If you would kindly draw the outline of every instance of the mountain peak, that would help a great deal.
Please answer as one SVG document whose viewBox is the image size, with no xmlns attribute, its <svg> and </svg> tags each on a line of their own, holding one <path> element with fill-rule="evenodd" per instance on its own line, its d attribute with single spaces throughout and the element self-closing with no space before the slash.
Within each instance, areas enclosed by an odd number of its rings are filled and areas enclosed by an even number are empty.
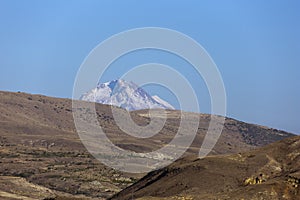
<svg viewBox="0 0 300 200">
<path fill-rule="evenodd" d="M 136 84 L 132 82 L 126 81 L 121 79 L 117 79 L 108 82 L 102 83 L 98 83 L 97 87 L 82 95 L 80 99 L 81 100 L 94 102 L 118 106 L 128 110 L 154 109 L 174 109 L 173 106 L 156 95 L 155 96 L 151 96 L 143 89 Z"/>
</svg>

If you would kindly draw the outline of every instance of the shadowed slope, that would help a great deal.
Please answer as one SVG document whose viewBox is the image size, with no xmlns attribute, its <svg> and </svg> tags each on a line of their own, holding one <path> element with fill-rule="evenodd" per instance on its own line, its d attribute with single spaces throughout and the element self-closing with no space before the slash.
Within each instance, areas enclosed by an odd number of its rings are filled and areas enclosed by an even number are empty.
<svg viewBox="0 0 300 200">
<path fill-rule="evenodd" d="M 299 199 L 300 191 L 300 137 L 297 136 L 248 152 L 233 155 L 223 156 L 212 156 L 201 159 L 193 157 L 187 157 L 179 160 L 167 167 L 150 173 L 133 185 L 117 194 L 111 199 L 120 199 L 124 200 L 133 198 L 150 199 L 181 199 L 178 197 L 186 197 L 186 199 L 288 199 L 294 200 Z"/>
</svg>

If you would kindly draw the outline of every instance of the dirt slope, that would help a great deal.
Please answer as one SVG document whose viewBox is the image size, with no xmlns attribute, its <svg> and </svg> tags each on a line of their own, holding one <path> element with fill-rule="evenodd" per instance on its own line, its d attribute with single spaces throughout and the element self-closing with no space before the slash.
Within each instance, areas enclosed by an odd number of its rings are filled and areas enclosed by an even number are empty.
<svg viewBox="0 0 300 200">
<path fill-rule="evenodd" d="M 0 176 L 22 177 L 31 183 L 45 187 L 55 191 L 61 191 L 75 196 L 80 195 L 87 197 L 107 198 L 125 188 L 141 178 L 143 174 L 131 174 L 119 172 L 103 165 L 89 154 L 82 144 L 75 130 L 72 113 L 71 100 L 22 93 L 0 92 Z M 226 119 L 225 127 L 217 144 L 211 154 L 228 154 L 246 151 L 294 135 L 282 131 L 245 123 L 231 119 Z M 177 132 L 180 116 L 180 111 L 169 111 L 167 121 L 160 134 L 148 139 L 139 139 L 131 137 L 121 131 L 115 123 L 112 116 L 110 106 L 96 104 L 98 119 L 110 139 L 118 146 L 137 152 L 148 152 L 161 147 L 170 141 Z M 205 114 L 200 114 L 200 124 L 197 135 L 192 146 L 185 155 L 189 156 L 197 154 L 207 129 L 210 116 Z M 148 110 L 131 112 L 132 120 L 141 125 L 149 123 Z"/>
<path fill-rule="evenodd" d="M 300 137 L 296 136 L 249 152 L 232 155 L 218 156 L 212 156 L 201 159 L 193 157 L 187 157 L 180 160 L 165 168 L 150 173 L 135 184 L 115 195 L 112 199 L 122 199 L 122 200 L 135 198 L 148 199 L 208 199 L 288 199 L 295 200 L 300 198 Z"/>
</svg>

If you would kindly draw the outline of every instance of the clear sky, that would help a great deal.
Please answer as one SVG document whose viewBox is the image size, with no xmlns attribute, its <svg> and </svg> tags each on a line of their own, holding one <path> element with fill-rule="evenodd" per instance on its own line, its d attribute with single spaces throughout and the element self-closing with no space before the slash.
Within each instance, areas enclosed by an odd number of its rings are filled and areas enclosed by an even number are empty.
<svg viewBox="0 0 300 200">
<path fill-rule="evenodd" d="M 84 59 L 95 46 L 112 35 L 129 29 L 149 26 L 169 28 L 179 31 L 193 38 L 207 50 L 217 65 L 221 73 L 227 92 L 228 116 L 244 121 L 268 126 L 293 132 L 300 133 L 300 89 L 300 1 L 270 1 L 253 0 L 249 1 L 238 0 L 234 1 L 190 1 L 162 0 L 141 1 L 121 0 L 117 1 L 107 0 L 93 1 L 89 0 L 75 1 L 67 0 L 63 1 L 59 0 L 38 1 L 0 0 L 0 90 L 15 91 L 20 91 L 58 97 L 71 97 L 75 77 L 78 69 Z M 126 66 L 106 74 L 105 80 L 116 79 L 124 69 L 129 69 L 132 65 L 158 61 L 168 62 L 179 65 L 181 61 L 177 61 L 169 55 L 161 54 L 155 57 L 156 52 L 141 52 L 136 54 L 135 58 L 120 59 L 114 65 Z M 193 86 L 198 89 L 202 104 L 203 112 L 209 112 L 209 102 L 206 89 L 195 81 L 192 81 Z M 149 93 L 156 93 L 172 103 L 177 104 L 168 93 L 152 87 Z"/>
</svg>

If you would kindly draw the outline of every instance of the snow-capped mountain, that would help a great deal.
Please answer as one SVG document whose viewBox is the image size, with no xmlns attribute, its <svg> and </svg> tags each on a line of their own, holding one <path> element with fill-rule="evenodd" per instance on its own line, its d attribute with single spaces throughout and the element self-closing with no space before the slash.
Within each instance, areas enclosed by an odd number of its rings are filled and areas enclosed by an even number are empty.
<svg viewBox="0 0 300 200">
<path fill-rule="evenodd" d="M 112 81 L 98 84 L 97 87 L 86 93 L 81 96 L 81 100 L 94 102 L 118 106 L 128 110 L 152 109 L 175 109 L 172 105 L 158 97 L 157 95 L 151 96 L 144 90 L 134 83 L 132 82 L 128 82 L 124 80 L 114 80 Z"/>
</svg>

